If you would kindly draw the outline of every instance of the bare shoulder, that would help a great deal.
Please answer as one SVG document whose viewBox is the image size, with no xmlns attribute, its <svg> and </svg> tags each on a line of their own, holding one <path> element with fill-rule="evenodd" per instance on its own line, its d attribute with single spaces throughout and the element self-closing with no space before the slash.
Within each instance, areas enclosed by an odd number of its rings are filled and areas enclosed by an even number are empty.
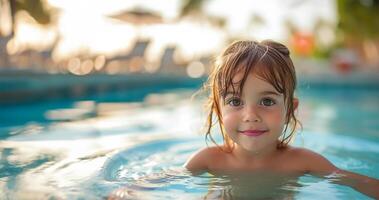
<svg viewBox="0 0 379 200">
<path fill-rule="evenodd" d="M 192 172 L 198 172 L 207 171 L 212 163 L 221 156 L 222 152 L 219 147 L 206 147 L 202 149 L 201 149 L 192 155 L 187 161 L 184 165 L 184 167 L 188 170 Z"/>
<path fill-rule="evenodd" d="M 305 148 L 297 147 L 288 147 L 288 152 L 290 157 L 294 159 L 291 159 L 298 164 L 306 173 L 316 174 L 318 175 L 325 174 L 329 174 L 334 172 L 339 169 L 336 167 L 328 160 L 323 156 L 311 150 Z"/>
</svg>

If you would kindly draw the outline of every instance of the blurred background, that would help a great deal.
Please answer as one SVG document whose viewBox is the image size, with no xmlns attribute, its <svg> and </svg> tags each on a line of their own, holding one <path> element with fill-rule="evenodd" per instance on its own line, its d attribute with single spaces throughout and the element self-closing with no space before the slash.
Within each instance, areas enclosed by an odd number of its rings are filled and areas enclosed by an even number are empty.
<svg viewBox="0 0 379 200">
<path fill-rule="evenodd" d="M 241 0 L 236 2 L 207 0 L 131 1 L 114 0 L 110 1 L 102 1 L 24 0 L 1 0 L 0 5 L 0 84 L 0 102 L 11 103 L 15 101 L 26 101 L 43 91 L 50 91 L 45 93 L 49 98 L 55 89 L 68 87 L 73 90 L 80 90 L 78 85 L 99 85 L 97 79 L 111 79 L 112 75 L 139 76 L 166 75 L 178 77 L 200 78 L 208 75 L 214 57 L 228 44 L 237 39 L 252 39 L 256 40 L 271 39 L 285 43 L 291 50 L 300 79 L 315 79 L 325 81 L 343 81 L 354 82 L 358 79 L 367 81 L 367 75 L 376 79 L 379 69 L 379 3 L 375 0 L 324 0 L 320 1 L 312 0 L 303 1 L 293 0 L 282 2 L 272 0 L 263 2 Z M 32 89 L 34 76 L 41 77 L 38 91 L 28 93 L 28 98 L 20 99 L 19 95 L 28 88 Z M 86 95 L 86 89 L 75 92 L 76 97 Z M 70 88 L 68 81 L 75 86 Z"/>
<path fill-rule="evenodd" d="M 49 192 L 55 197 L 70 198 L 66 195 L 89 194 L 82 187 L 84 183 L 76 180 L 98 173 L 105 161 L 119 151 L 161 139 L 188 136 L 199 138 L 196 142 L 184 147 L 175 143 L 173 152 L 164 152 L 153 160 L 156 164 L 181 165 L 190 154 L 205 144 L 201 133 L 205 115 L 201 110 L 204 98 L 191 99 L 192 94 L 201 87 L 210 71 L 214 59 L 231 41 L 243 39 L 255 40 L 272 39 L 286 44 L 290 49 L 299 80 L 297 94 L 300 98 L 299 117 L 309 138 L 305 146 L 325 155 L 341 167 L 379 178 L 379 14 L 379 0 L 234 0 L 74 0 L 0 0 L 0 187 L 3 192 L 0 197 L 45 198 Z M 146 160 L 137 162 L 133 169 L 138 172 L 149 171 L 154 164 Z M 88 189 L 105 193 L 111 190 L 107 185 L 96 185 L 100 190 Z M 155 153 L 169 146 L 165 143 L 156 145 Z M 107 174 L 116 173 L 111 164 Z M 116 181 L 119 174 L 105 178 Z M 361 152 L 362 145 L 369 148 Z M 352 159 L 340 159 L 348 155 Z M 60 190 L 61 186 L 66 186 L 66 190 Z"/>
</svg>

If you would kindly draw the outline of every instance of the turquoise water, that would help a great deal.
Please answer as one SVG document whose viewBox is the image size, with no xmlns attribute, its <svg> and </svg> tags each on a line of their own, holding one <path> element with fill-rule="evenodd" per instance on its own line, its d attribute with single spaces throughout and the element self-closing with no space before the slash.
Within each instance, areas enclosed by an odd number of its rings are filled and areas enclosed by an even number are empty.
<svg viewBox="0 0 379 200">
<path fill-rule="evenodd" d="M 201 99 L 190 100 L 193 89 L 171 90 L 163 89 L 154 93 L 148 90 L 128 95 L 124 94 L 127 98 L 117 98 L 111 94 L 103 99 L 66 100 L 46 101 L 2 107 L 0 113 L 0 199 L 105 199 L 112 193 L 128 199 L 208 199 L 232 198 L 249 199 L 260 197 L 306 199 L 368 199 L 368 197 L 348 187 L 333 184 L 327 179 L 321 179 L 306 175 L 296 178 L 286 178 L 269 175 L 252 175 L 251 180 L 237 184 L 228 177 L 216 177 L 209 174 L 191 176 L 181 167 L 188 157 L 197 150 L 205 146 L 204 138 L 200 130 L 204 117 Z M 373 89 L 336 88 L 325 90 L 321 88 L 304 88 L 298 93 L 300 100 L 299 117 L 303 125 L 303 130 L 297 137 L 294 145 L 309 148 L 325 156 L 339 167 L 379 179 L 379 90 Z"/>
</svg>

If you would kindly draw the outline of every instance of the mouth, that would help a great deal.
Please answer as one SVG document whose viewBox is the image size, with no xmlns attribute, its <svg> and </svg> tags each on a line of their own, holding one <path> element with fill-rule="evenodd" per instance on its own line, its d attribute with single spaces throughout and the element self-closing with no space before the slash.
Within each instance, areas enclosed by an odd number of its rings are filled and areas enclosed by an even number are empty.
<svg viewBox="0 0 379 200">
<path fill-rule="evenodd" d="M 252 137 L 256 137 L 261 135 L 267 132 L 269 130 L 247 130 L 243 131 L 239 131 L 241 134 Z"/>
</svg>

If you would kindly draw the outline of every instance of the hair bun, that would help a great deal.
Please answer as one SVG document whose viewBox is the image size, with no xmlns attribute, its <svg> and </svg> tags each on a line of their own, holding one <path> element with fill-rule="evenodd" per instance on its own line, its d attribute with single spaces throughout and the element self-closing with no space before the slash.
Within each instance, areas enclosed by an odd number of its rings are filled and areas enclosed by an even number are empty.
<svg viewBox="0 0 379 200">
<path fill-rule="evenodd" d="M 285 56 L 289 56 L 290 54 L 290 52 L 288 48 L 284 45 L 278 42 L 277 42 L 270 40 L 265 40 L 261 42 L 261 44 L 266 45 L 277 50 L 277 51 Z"/>
</svg>

